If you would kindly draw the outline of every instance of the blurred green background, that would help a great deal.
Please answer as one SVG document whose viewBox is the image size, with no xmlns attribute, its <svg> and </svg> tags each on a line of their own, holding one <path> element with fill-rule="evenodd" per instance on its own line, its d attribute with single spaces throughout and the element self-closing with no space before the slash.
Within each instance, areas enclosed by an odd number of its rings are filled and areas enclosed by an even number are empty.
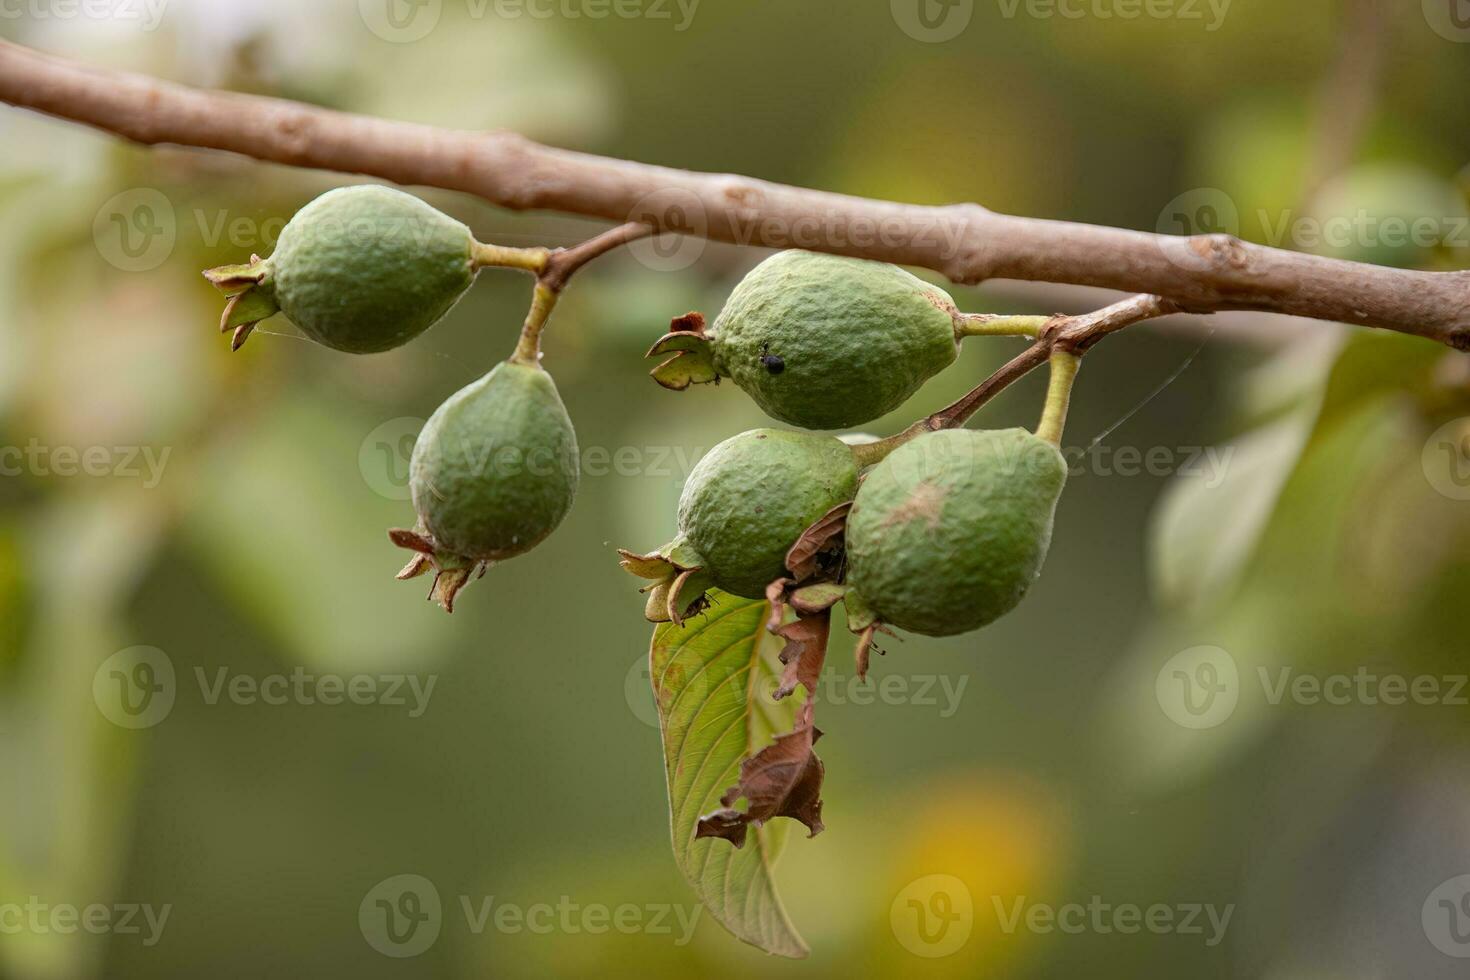
<svg viewBox="0 0 1470 980">
<path fill-rule="evenodd" d="M 393 576 L 403 559 L 382 530 L 407 523 L 406 457 L 422 418 L 509 352 L 529 295 L 526 279 L 492 271 L 436 329 L 399 352 L 352 358 L 305 343 L 278 317 L 233 357 L 214 328 L 221 304 L 198 270 L 263 252 L 296 208 L 349 178 L 170 148 L 149 151 L 7 107 L 0 125 L 0 447 L 0 630 L 0 975 L 13 978 L 254 976 L 453 977 L 557 975 L 1418 978 L 1462 976 L 1470 942 L 1470 767 L 1463 596 L 1470 581 L 1470 373 L 1464 356 L 1394 336 L 1242 313 L 1130 330 L 1087 358 L 1066 440 L 1076 459 L 1046 573 L 1019 611 L 978 635 L 890 642 L 867 687 L 853 684 L 849 636 L 836 635 L 820 706 L 827 831 L 811 841 L 790 833 L 776 876 L 811 958 L 781 961 L 740 944 L 700 913 L 673 861 L 640 598 L 614 553 L 667 540 L 681 480 L 701 451 L 764 419 L 732 384 L 674 395 L 653 386 L 641 355 L 675 314 L 718 306 L 760 250 L 696 246 L 685 269 L 616 252 L 580 275 L 554 316 L 545 347 L 590 464 L 571 518 L 546 544 L 474 583 L 450 619 Z M 1244 0 L 1172 4 L 974 2 L 631 4 L 184 2 L 112 5 L 100 17 L 56 1 L 0 7 L 0 36 L 98 64 L 462 129 L 501 128 L 596 153 L 924 203 L 976 200 L 999 210 L 1177 233 L 1226 229 L 1258 241 L 1425 269 L 1470 268 L 1462 168 L 1470 154 L 1470 22 L 1447 3 Z M 406 873 L 428 879 L 442 902 L 437 939 L 413 959 L 380 954 L 358 917 L 380 883 Z M 294 673 L 432 682 L 426 703 L 321 704 L 216 691 Z M 431 189 L 424 197 L 498 244 L 572 244 L 600 226 L 560 216 L 514 214 Z M 1005 340 L 970 341 L 956 364 L 874 431 L 884 435 L 955 398 L 1016 349 Z M 490 898 L 496 906 L 638 907 L 642 928 L 593 932 L 576 914 L 543 930 L 476 925 Z M 996 283 L 954 293 L 966 310 L 1080 311 L 1110 299 L 1093 291 Z M 1114 917 L 1010 922 L 1015 908 L 1168 907 L 1173 926 L 1120 932 Z M 143 664 L 173 676 L 171 704 L 120 715 L 111 684 Z M 1034 424 L 1042 379 L 1032 376 L 986 408 L 972 425 Z M 96 906 L 108 929 L 59 928 L 52 909 Z M 1350 240 L 1318 244 L 1313 222 L 1363 217 Z M 1312 698 L 1311 683 L 1366 674 L 1343 698 Z M 1389 675 L 1438 693 L 1385 704 Z M 1395 217 L 1429 230 L 1406 244 L 1384 231 Z"/>
</svg>

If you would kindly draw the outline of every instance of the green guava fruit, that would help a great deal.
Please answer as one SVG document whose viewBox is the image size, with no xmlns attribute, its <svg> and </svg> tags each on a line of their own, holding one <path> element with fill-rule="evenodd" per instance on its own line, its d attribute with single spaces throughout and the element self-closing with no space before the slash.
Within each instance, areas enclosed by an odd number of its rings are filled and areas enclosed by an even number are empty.
<svg viewBox="0 0 1470 980">
<path fill-rule="evenodd" d="M 677 353 L 652 373 L 663 386 L 677 389 L 729 376 L 771 417 L 803 428 L 829 430 L 864 424 L 900 406 L 931 377 L 955 361 L 959 347 L 958 312 L 948 293 L 891 264 L 795 250 L 777 253 L 753 269 L 734 290 L 708 334 L 703 331 L 703 318 L 695 314 L 675 321 L 672 329 L 649 354 Z"/>
<path fill-rule="evenodd" d="M 899 447 L 869 472 L 847 518 L 846 540 L 849 619 L 854 606 L 868 610 L 880 622 L 927 636 L 955 635 L 985 626 L 1017 606 L 1040 571 L 1051 540 L 1054 512 L 1066 479 L 1066 464 L 1055 446 L 1020 428 L 993 431 L 947 430 L 922 435 Z"/>
<path fill-rule="evenodd" d="M 389 533 L 392 541 L 417 553 L 399 577 L 409 578 L 433 568 L 438 572 L 433 596 L 451 612 L 454 596 L 474 572 L 528 551 L 552 533 L 570 510 L 579 481 L 580 461 L 575 431 L 551 376 L 540 367 L 508 360 L 448 399 L 434 413 L 419 434 L 410 460 L 410 488 L 418 520 L 415 530 L 395 529 Z"/>
<path fill-rule="evenodd" d="M 470 286 L 475 277 L 474 238 L 466 226 L 411 195 L 380 185 L 339 188 L 321 195 L 298 212 L 281 232 L 274 254 L 263 260 L 253 256 L 251 264 L 213 269 L 204 274 L 231 298 L 221 323 L 222 330 L 235 330 L 234 348 L 241 346 L 257 322 L 280 310 L 307 336 L 332 349 L 361 354 L 385 351 L 409 342 L 444 316 Z"/>
<path fill-rule="evenodd" d="M 772 581 L 787 576 L 786 555 L 803 531 L 836 506 L 851 500 L 858 487 L 858 468 L 851 449 L 836 438 L 770 429 L 755 429 L 717 444 L 692 470 L 680 498 L 675 540 L 658 551 L 644 556 L 622 550 L 623 566 L 637 576 L 654 580 L 646 613 L 651 621 L 680 621 L 697 607 L 704 591 L 712 586 L 742 598 L 761 598 Z"/>
</svg>

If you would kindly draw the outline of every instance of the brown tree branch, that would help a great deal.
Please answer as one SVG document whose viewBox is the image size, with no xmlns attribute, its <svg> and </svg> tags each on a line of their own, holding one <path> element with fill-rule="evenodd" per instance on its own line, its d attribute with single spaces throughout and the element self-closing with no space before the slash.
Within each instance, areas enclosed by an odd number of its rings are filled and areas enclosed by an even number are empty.
<svg viewBox="0 0 1470 980">
<path fill-rule="evenodd" d="M 1257 310 L 1387 328 L 1470 349 L 1470 272 L 1425 273 L 1376 267 L 1264 247 L 1221 235 L 1186 238 L 995 213 L 973 203 L 937 207 L 900 204 L 793 187 L 739 176 L 691 172 L 553 149 L 507 132 L 456 131 L 324 110 L 289 101 L 193 89 L 139 75 L 92 68 L 0 41 L 0 101 L 90 125 L 143 144 L 167 143 L 224 150 L 278 163 L 371 175 L 393 181 L 470 192 L 505 208 L 555 210 L 619 221 L 642 221 L 662 229 L 745 245 L 806 248 L 930 268 L 961 284 L 1001 278 L 1077 284 L 1156 294 L 1186 311 Z"/>
<path fill-rule="evenodd" d="M 571 247 L 552 251 L 539 278 L 548 288 L 559 292 L 579 269 L 590 261 L 620 246 L 653 234 L 655 230 L 651 225 L 639 222 L 629 222 L 618 226 Z"/>
</svg>

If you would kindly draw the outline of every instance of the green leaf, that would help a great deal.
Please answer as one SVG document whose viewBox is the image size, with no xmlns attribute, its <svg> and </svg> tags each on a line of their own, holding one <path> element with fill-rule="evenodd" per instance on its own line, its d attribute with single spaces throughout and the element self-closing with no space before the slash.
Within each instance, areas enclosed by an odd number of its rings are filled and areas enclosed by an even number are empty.
<svg viewBox="0 0 1470 980">
<path fill-rule="evenodd" d="M 655 630 L 650 653 L 650 669 L 660 719 L 670 803 L 674 854 L 678 865 L 714 918 L 738 938 L 767 952 L 793 958 L 806 957 L 808 949 L 788 917 L 771 877 L 782 834 L 779 821 L 760 827 L 740 850 L 720 839 L 694 839 L 698 817 L 719 807 L 720 794 L 738 781 L 741 760 L 769 744 L 775 734 L 792 729 L 800 696 L 778 703 L 769 697 L 780 681 L 775 652 L 780 643 L 764 629 L 769 607 L 764 600 L 743 600 L 712 590 L 710 611 L 681 627 L 664 623 Z"/>
<path fill-rule="evenodd" d="M 1159 503 L 1153 522 L 1151 538 L 1155 589 L 1165 603 L 1184 606 L 1199 605 L 1229 590 L 1253 552 L 1277 504 L 1281 492 L 1310 439 L 1320 403 L 1308 402 L 1284 417 L 1245 435 L 1219 451 L 1220 471 L 1212 480 L 1204 473 L 1175 478 Z"/>
<path fill-rule="evenodd" d="M 1369 402 L 1393 391 L 1427 392 L 1437 364 L 1447 355 L 1441 345 L 1384 331 L 1355 331 L 1341 341 L 1311 342 L 1287 352 L 1262 371 L 1252 397 L 1256 416 L 1270 419 L 1215 452 L 1220 472 L 1177 476 L 1162 496 L 1153 521 L 1151 548 L 1156 591 L 1166 604 L 1191 608 L 1223 600 L 1238 583 L 1242 570 L 1257 550 L 1283 490 L 1307 452 L 1333 436 L 1338 426 Z M 1265 410 L 1265 398 L 1275 388 L 1281 395 L 1280 404 Z"/>
</svg>

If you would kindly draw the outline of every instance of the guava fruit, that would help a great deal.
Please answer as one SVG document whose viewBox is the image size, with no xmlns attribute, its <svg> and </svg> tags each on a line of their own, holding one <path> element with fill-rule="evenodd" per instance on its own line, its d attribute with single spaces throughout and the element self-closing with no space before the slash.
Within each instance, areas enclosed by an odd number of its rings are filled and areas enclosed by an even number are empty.
<svg viewBox="0 0 1470 980">
<path fill-rule="evenodd" d="M 1066 464 L 1056 447 L 1022 428 L 984 431 L 947 430 L 924 434 L 903 445 L 870 470 L 847 518 L 846 542 L 849 619 L 855 606 L 887 625 L 930 636 L 956 635 L 985 626 L 1016 607 L 1040 571 L 1051 540 L 1054 511 L 1066 479 Z"/>
<path fill-rule="evenodd" d="M 773 429 L 755 429 L 725 440 L 703 457 L 690 474 L 679 501 L 676 540 L 658 551 L 644 556 L 622 550 L 623 566 L 637 576 L 654 580 L 646 613 L 651 621 L 680 621 L 698 606 L 703 592 L 712 586 L 742 598 L 761 598 L 772 581 L 786 576 L 786 553 L 806 529 L 835 506 L 851 500 L 858 487 L 858 468 L 850 448 L 835 438 Z"/>
<path fill-rule="evenodd" d="M 474 238 L 466 226 L 411 195 L 381 185 L 363 185 L 330 190 L 303 207 L 282 230 L 274 253 L 266 260 L 254 255 L 250 264 L 211 269 L 204 275 L 231 298 L 221 322 L 221 329 L 236 331 L 232 346 L 238 349 L 258 321 L 282 310 L 306 336 L 332 349 L 361 354 L 389 350 L 412 340 L 442 318 L 475 280 Z"/>
<path fill-rule="evenodd" d="M 708 334 L 698 313 L 674 321 L 673 330 L 652 348 L 649 356 L 676 353 L 652 373 L 659 383 L 676 390 L 725 377 L 733 379 L 769 416 L 803 428 L 829 430 L 864 424 L 900 406 L 930 378 L 955 360 L 959 349 L 958 312 L 947 292 L 891 264 L 794 250 L 777 253 L 753 269 L 735 288 Z"/>
<path fill-rule="evenodd" d="M 552 533 L 569 511 L 579 482 L 579 453 L 574 429 L 551 376 L 538 366 L 508 360 L 448 399 L 432 415 L 417 438 L 410 462 L 410 489 L 418 520 L 414 530 L 396 529 L 389 536 L 396 543 L 417 553 L 399 577 L 412 577 L 433 568 L 438 572 L 433 596 L 451 612 L 455 595 L 474 572 L 528 551 Z"/>
</svg>

